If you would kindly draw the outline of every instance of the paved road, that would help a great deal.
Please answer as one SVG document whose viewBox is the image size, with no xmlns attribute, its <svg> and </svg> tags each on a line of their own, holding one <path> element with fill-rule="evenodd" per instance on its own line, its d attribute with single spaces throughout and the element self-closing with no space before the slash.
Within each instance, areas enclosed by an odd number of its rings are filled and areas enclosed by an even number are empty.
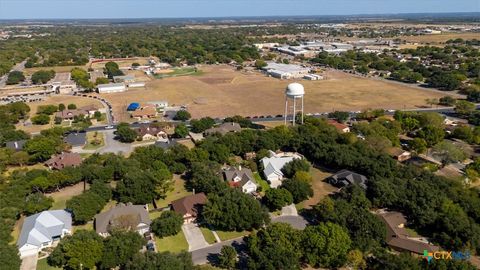
<svg viewBox="0 0 480 270">
<path fill-rule="evenodd" d="M 197 224 L 191 223 L 190 224 L 186 224 L 182 225 L 182 230 L 189 245 L 189 251 L 194 251 L 196 250 L 205 248 L 209 246 L 209 245 L 206 241 L 200 229 Z"/>
<path fill-rule="evenodd" d="M 285 223 L 290 224 L 293 228 L 301 230 L 306 229 L 304 228 L 308 225 L 308 221 L 304 218 L 301 216 L 280 216 L 272 219 L 272 223 Z"/>
<path fill-rule="evenodd" d="M 25 67 L 27 60 L 25 60 L 15 65 L 10 71 L 10 72 L 15 71 L 23 71 Z M 0 78 L 0 88 L 1 88 L 5 87 L 7 79 L 8 79 L 8 73 L 1 77 Z"/>
</svg>

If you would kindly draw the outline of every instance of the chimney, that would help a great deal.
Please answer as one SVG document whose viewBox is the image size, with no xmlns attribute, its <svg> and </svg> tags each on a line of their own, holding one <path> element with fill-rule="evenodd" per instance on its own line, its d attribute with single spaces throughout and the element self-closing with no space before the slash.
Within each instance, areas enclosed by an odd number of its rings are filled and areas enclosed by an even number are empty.
<svg viewBox="0 0 480 270">
<path fill-rule="evenodd" d="M 238 167 L 240 172 L 242 170 L 242 166 L 240 165 Z"/>
<path fill-rule="evenodd" d="M 195 195 L 195 189 L 193 187 L 192 193 L 193 191 L 193 195 Z"/>
</svg>

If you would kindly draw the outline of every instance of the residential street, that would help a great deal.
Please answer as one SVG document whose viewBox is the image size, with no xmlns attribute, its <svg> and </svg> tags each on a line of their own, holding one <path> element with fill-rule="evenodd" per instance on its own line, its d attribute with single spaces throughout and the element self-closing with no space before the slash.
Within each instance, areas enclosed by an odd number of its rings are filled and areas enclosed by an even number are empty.
<svg viewBox="0 0 480 270">
<path fill-rule="evenodd" d="M 104 130 L 105 138 L 105 146 L 99 149 L 98 152 L 101 153 L 121 153 L 119 152 L 125 153 L 129 153 L 133 151 L 133 148 L 131 144 L 122 143 L 114 139 L 115 137 L 114 130 L 106 130 L 105 132 Z"/>
</svg>

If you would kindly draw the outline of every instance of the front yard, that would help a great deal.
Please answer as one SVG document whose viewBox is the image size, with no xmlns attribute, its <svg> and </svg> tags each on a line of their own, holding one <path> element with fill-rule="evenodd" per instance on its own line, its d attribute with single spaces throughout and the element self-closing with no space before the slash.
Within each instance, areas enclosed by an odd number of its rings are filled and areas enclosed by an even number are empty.
<svg viewBox="0 0 480 270">
<path fill-rule="evenodd" d="M 84 147 L 85 150 L 95 150 L 104 146 L 105 144 L 105 137 L 104 133 L 99 132 L 95 131 L 96 132 L 87 132 L 86 137 L 87 143 Z"/>
<path fill-rule="evenodd" d="M 159 252 L 164 252 L 168 251 L 174 253 L 178 253 L 182 251 L 188 251 L 188 244 L 184 235 L 182 231 L 181 231 L 176 235 L 167 237 L 159 238 L 155 236 L 153 237 L 155 238 L 156 250 Z"/>
<path fill-rule="evenodd" d="M 47 259 L 48 258 L 44 258 L 37 261 L 37 265 L 36 270 L 61 270 L 62 268 L 53 267 L 49 265 L 48 266 Z"/>
<path fill-rule="evenodd" d="M 237 238 L 248 235 L 252 232 L 248 231 L 243 231 L 239 232 L 235 231 L 218 231 L 218 230 L 216 231 L 220 239 L 223 241 L 229 240 Z"/>
<path fill-rule="evenodd" d="M 209 229 L 205 227 L 200 227 L 200 231 L 201 230 L 204 237 L 208 244 L 212 244 L 216 243 L 216 240 L 214 235 L 213 232 Z"/>
</svg>

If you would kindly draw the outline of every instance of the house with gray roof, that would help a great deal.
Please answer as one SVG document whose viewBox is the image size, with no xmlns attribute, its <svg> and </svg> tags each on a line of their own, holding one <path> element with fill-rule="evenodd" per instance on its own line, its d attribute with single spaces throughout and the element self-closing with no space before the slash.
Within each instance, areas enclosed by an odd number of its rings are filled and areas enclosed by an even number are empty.
<svg viewBox="0 0 480 270">
<path fill-rule="evenodd" d="M 142 235 L 147 232 L 149 232 L 151 221 L 148 215 L 148 210 L 146 205 L 134 205 L 131 203 L 124 204 L 120 203 L 108 211 L 95 215 L 95 219 L 94 224 L 96 232 L 103 237 L 107 237 L 112 229 L 118 229 L 136 231 Z"/>
<path fill-rule="evenodd" d="M 257 185 L 253 176 L 252 171 L 248 168 L 243 168 L 241 166 L 237 167 L 232 167 L 222 170 L 222 174 L 224 179 L 228 183 L 230 187 L 241 188 L 242 192 L 249 194 L 257 190 Z"/>
<path fill-rule="evenodd" d="M 79 150 L 85 146 L 87 141 L 85 132 L 71 132 L 64 138 L 64 142 L 72 146 L 72 151 L 74 151 Z"/>
<path fill-rule="evenodd" d="M 242 130 L 241 126 L 238 123 L 234 122 L 225 122 L 215 127 L 205 130 L 204 134 L 206 135 L 210 135 L 218 133 L 222 135 L 224 135 L 231 132 L 238 132 Z"/>
<path fill-rule="evenodd" d="M 23 148 L 26 142 L 26 140 L 19 140 L 17 141 L 10 141 L 6 142 L 6 148 L 11 149 L 16 151 L 20 151 L 24 149 Z"/>
<path fill-rule="evenodd" d="M 295 159 L 300 159 L 303 157 L 297 153 L 289 152 L 280 152 L 276 153 L 272 151 L 269 151 L 269 156 L 261 159 L 263 167 L 263 172 L 267 180 L 269 181 L 272 188 L 276 188 L 281 185 L 281 181 L 283 180 L 283 172 L 281 171 L 284 166 Z"/>
<path fill-rule="evenodd" d="M 367 183 L 368 179 L 363 175 L 344 169 L 331 176 L 327 179 L 327 182 L 339 188 L 355 184 L 364 189 L 367 189 Z"/>
<path fill-rule="evenodd" d="M 24 220 L 19 238 L 17 244 L 20 254 L 22 258 L 27 256 L 36 254 L 44 248 L 52 246 L 54 242 L 67 235 L 71 234 L 72 222 L 72 218 L 70 213 L 64 210 L 51 210 L 49 211 L 45 211 L 29 216 Z"/>
</svg>

